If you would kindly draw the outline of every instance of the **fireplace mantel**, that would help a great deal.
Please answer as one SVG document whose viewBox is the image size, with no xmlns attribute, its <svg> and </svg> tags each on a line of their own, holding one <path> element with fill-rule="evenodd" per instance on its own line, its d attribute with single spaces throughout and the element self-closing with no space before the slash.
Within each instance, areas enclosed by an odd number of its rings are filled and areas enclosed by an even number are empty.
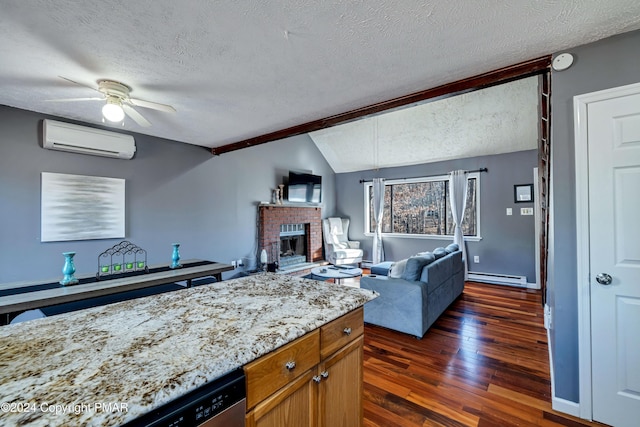
<svg viewBox="0 0 640 427">
<path fill-rule="evenodd" d="M 276 208 L 293 208 L 316 209 L 320 209 L 322 205 L 311 203 L 301 203 L 303 202 L 298 203 L 284 202 L 281 204 L 276 204 L 260 202 L 259 207 Z"/>
<path fill-rule="evenodd" d="M 279 262 L 280 225 L 285 224 L 308 224 L 308 231 L 306 235 L 307 241 L 307 262 L 314 262 L 323 260 L 322 245 L 321 206 L 309 206 L 302 204 L 299 206 L 288 204 L 279 205 L 275 204 L 259 204 L 259 250 L 265 249 L 269 257 L 268 263 Z"/>
</svg>

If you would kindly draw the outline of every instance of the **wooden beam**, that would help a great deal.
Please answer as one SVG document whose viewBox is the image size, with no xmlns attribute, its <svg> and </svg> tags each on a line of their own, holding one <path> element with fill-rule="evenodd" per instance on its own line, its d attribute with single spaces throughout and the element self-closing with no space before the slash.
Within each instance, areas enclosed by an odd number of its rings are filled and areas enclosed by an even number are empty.
<svg viewBox="0 0 640 427">
<path fill-rule="evenodd" d="M 212 154 L 217 155 L 274 141 L 285 138 L 315 131 L 351 121 L 369 115 L 419 102 L 444 98 L 504 83 L 526 77 L 547 72 L 551 63 L 551 56 L 548 55 L 479 75 L 418 92 L 332 116 L 298 125 L 277 131 L 211 149 Z"/>
</svg>

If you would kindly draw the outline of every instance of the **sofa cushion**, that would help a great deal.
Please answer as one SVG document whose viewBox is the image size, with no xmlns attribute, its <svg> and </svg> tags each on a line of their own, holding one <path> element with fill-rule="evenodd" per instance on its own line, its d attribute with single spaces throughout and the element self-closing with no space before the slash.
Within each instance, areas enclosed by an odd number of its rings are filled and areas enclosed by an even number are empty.
<svg viewBox="0 0 640 427">
<path fill-rule="evenodd" d="M 449 252 L 449 254 L 459 250 L 459 245 L 455 243 L 453 243 L 449 245 L 445 248 L 445 250 L 448 254 Z"/>
<path fill-rule="evenodd" d="M 388 276 L 389 271 L 394 263 L 393 261 L 385 261 L 380 263 L 379 263 L 372 266 L 371 267 L 370 271 L 372 275 Z"/>
<path fill-rule="evenodd" d="M 415 281 L 419 280 L 423 267 L 427 265 L 435 260 L 434 254 L 429 253 L 422 256 L 413 256 L 407 259 L 407 261 L 405 269 L 401 276 L 401 278 L 406 280 Z"/>
<path fill-rule="evenodd" d="M 428 293 L 438 287 L 452 275 L 452 256 L 448 256 L 436 260 L 424 268 L 423 269 L 420 276 L 420 281 L 427 283 Z"/>
<path fill-rule="evenodd" d="M 406 268 L 406 266 L 408 259 L 404 259 L 393 264 L 390 269 L 388 275 L 391 278 L 401 278 Z"/>
<path fill-rule="evenodd" d="M 448 256 L 448 258 L 451 258 L 452 272 L 452 274 L 455 274 L 463 270 L 462 253 L 461 251 L 456 251 Z"/>
<path fill-rule="evenodd" d="M 414 255 L 414 256 L 419 257 L 426 257 L 430 259 L 429 263 L 430 262 L 434 261 L 436 259 L 434 255 L 430 252 L 428 251 L 424 251 L 426 252 L 420 252 Z"/>
<path fill-rule="evenodd" d="M 434 257 L 435 255 L 435 259 L 439 259 L 447 255 L 448 254 L 446 250 L 444 248 L 440 247 L 438 248 L 436 248 L 433 252 Z"/>
</svg>

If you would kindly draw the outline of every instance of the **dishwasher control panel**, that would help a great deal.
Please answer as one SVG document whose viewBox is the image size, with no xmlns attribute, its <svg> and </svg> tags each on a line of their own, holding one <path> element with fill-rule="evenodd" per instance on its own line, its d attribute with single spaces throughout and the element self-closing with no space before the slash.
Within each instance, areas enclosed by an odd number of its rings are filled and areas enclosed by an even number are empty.
<svg viewBox="0 0 640 427">
<path fill-rule="evenodd" d="M 191 392 L 124 425 L 128 427 L 140 426 L 169 427 L 214 426 L 224 425 L 230 427 L 237 425 L 244 426 L 244 418 L 246 407 L 245 399 L 246 393 L 244 371 L 238 369 Z"/>
</svg>

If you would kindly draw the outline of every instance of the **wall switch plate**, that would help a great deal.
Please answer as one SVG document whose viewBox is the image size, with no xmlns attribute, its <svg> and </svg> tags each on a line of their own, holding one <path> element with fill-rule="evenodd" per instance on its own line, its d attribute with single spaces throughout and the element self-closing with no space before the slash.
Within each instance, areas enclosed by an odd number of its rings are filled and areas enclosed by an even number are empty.
<svg viewBox="0 0 640 427">
<path fill-rule="evenodd" d="M 512 208 L 506 208 L 506 215 L 512 215 Z"/>
<path fill-rule="evenodd" d="M 474 256 L 473 261 L 474 259 L 474 263 L 478 263 L 480 262 L 479 260 L 479 256 Z"/>
<path fill-rule="evenodd" d="M 521 215 L 533 215 L 533 208 L 521 208 Z"/>
</svg>

